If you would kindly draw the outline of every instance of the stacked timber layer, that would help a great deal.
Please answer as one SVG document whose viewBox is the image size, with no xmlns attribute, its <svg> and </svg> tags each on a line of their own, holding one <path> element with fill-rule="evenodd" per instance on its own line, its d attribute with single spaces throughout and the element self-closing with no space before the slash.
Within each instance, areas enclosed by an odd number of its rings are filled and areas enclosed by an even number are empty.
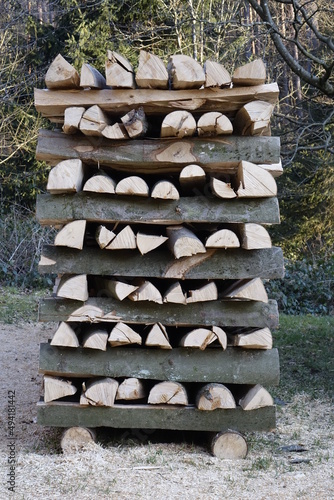
<svg viewBox="0 0 334 500">
<path fill-rule="evenodd" d="M 281 249 L 272 246 L 267 226 L 280 223 L 275 177 L 282 173 L 279 139 L 270 135 L 270 119 L 278 94 L 277 84 L 266 84 L 265 66 L 258 60 L 236 70 L 232 76 L 219 64 L 207 60 L 204 68 L 187 56 L 171 56 L 166 68 L 157 56 L 141 51 L 136 74 L 128 61 L 114 52 L 108 52 L 105 78 L 90 65 L 83 65 L 81 75 L 59 55 L 46 74 L 47 90 L 35 90 L 35 108 L 62 129 L 40 131 L 36 156 L 51 165 L 46 194 L 39 195 L 37 201 L 37 220 L 58 229 L 54 244 L 44 247 L 39 266 L 40 272 L 57 274 L 53 297 L 40 301 L 39 321 L 53 321 L 58 323 L 51 343 L 41 345 L 40 369 L 44 376 L 44 400 L 37 405 L 40 424 L 60 426 L 147 428 L 220 431 L 232 428 L 236 431 L 267 430 L 275 428 L 275 406 L 265 386 L 277 384 L 279 377 L 278 352 L 272 345 L 272 330 L 278 326 L 277 304 L 268 298 L 263 280 L 283 277 L 283 261 Z"/>
</svg>

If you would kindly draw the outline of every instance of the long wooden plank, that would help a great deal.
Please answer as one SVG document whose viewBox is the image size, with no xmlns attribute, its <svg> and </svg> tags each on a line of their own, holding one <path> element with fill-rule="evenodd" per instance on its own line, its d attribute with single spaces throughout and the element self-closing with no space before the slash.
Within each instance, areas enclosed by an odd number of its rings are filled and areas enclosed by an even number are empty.
<svg viewBox="0 0 334 500">
<path fill-rule="evenodd" d="M 196 163 L 204 167 L 206 171 L 233 173 L 241 160 L 262 164 L 278 163 L 280 159 L 280 139 L 276 137 L 263 137 L 227 136 L 223 138 L 191 138 L 179 140 L 157 139 L 151 140 L 114 141 L 98 137 L 79 135 L 69 135 L 63 134 L 59 131 L 39 130 L 36 152 L 36 159 L 44 160 L 53 165 L 62 160 L 76 158 L 86 163 L 112 167 L 117 170 L 141 173 L 179 173 L 184 166 L 192 163 Z"/>
<path fill-rule="evenodd" d="M 41 194 L 37 196 L 36 211 L 36 218 L 43 225 L 65 224 L 74 220 L 79 220 L 83 219 L 101 224 L 106 223 L 122 222 L 128 224 L 138 223 L 151 224 L 180 224 L 186 222 L 194 223 L 198 222 L 217 223 L 239 223 L 278 224 L 280 220 L 278 201 L 276 197 L 257 199 L 240 200 L 236 199 L 227 201 L 219 198 L 208 198 L 204 196 L 182 197 L 178 200 L 161 201 L 157 199 L 119 196 L 113 196 L 97 193 L 80 192 L 74 195 L 61 195 Z"/>
<path fill-rule="evenodd" d="M 40 372 L 51 375 L 73 377 L 91 377 L 95 376 L 116 377 L 133 377 L 151 380 L 170 380 L 182 382 L 199 382 L 203 383 L 212 382 L 231 384 L 246 384 L 277 385 L 279 381 L 279 359 L 277 349 L 263 350 L 245 350 L 233 348 L 229 348 L 225 351 L 217 348 L 208 348 L 204 351 L 188 348 L 175 348 L 171 350 L 140 348 L 108 347 L 107 351 L 99 351 L 82 348 L 70 349 L 53 346 L 43 342 L 40 346 Z"/>
<path fill-rule="evenodd" d="M 216 432 L 229 429 L 236 430 L 240 432 L 264 431 L 273 431 L 276 425 L 276 406 L 262 408 L 249 411 L 245 411 L 240 408 L 232 409 L 217 409 L 213 411 L 202 411 L 190 406 L 182 408 L 178 407 L 139 405 L 116 405 L 112 407 L 103 407 L 81 406 L 75 403 L 55 402 L 46 404 L 41 402 L 37 404 L 37 415 L 38 423 L 45 426 L 64 427 L 81 426 L 91 428 L 99 427 L 122 428 L 181 430 Z"/>
<path fill-rule="evenodd" d="M 146 114 L 166 114 L 172 111 L 182 109 L 199 113 L 210 111 L 217 111 L 234 115 L 243 105 L 254 100 L 262 100 L 273 104 L 277 102 L 279 91 L 277 83 L 273 83 L 249 87 L 236 87 L 229 89 L 172 90 L 174 91 L 149 89 L 124 90 L 118 89 L 90 90 L 72 90 L 68 91 L 60 90 L 55 91 L 44 89 L 34 89 L 34 100 L 37 111 L 54 121 L 59 121 L 63 119 L 65 108 L 73 106 L 82 106 L 87 108 L 94 105 L 98 105 L 104 111 L 114 115 L 124 114 L 135 108 L 142 106 Z"/>
<path fill-rule="evenodd" d="M 111 298 L 91 298 L 84 303 L 79 301 L 57 298 L 47 298 L 40 301 L 39 316 L 40 321 L 66 321 L 75 322 L 89 319 L 82 315 L 80 309 L 83 305 L 97 308 L 102 311 L 90 318 L 95 322 L 121 321 L 131 324 L 151 324 L 159 322 L 167 326 L 190 326 L 194 325 L 203 326 L 209 325 L 226 326 L 268 327 L 272 329 L 278 327 L 278 311 L 276 301 L 271 300 L 267 303 L 255 302 L 214 301 L 210 302 L 189 304 L 185 306 L 177 304 L 165 304 L 161 305 L 150 302 L 121 302 Z"/>
<path fill-rule="evenodd" d="M 93 247 L 87 247 L 80 251 L 74 249 L 45 245 L 42 251 L 42 257 L 39 267 L 39 273 L 110 275 L 124 277 L 170 278 L 181 279 L 242 279 L 260 277 L 264 279 L 273 279 L 282 278 L 284 274 L 284 265 L 282 249 L 278 247 L 254 250 L 234 249 L 210 249 L 204 254 L 200 254 L 175 260 L 169 251 L 160 249 L 143 256 L 136 251 L 111 251 L 103 250 Z"/>
</svg>

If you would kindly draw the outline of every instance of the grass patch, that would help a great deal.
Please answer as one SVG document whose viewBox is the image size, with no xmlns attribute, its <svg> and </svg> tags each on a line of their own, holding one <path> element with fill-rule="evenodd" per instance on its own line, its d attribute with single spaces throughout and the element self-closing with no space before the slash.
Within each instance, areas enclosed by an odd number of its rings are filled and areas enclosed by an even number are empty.
<svg viewBox="0 0 334 500">
<path fill-rule="evenodd" d="M 24 322 L 36 322 L 38 314 L 38 303 L 40 298 L 49 294 L 48 290 L 24 290 L 13 287 L 0 287 L 0 321 L 9 324 Z"/>
</svg>

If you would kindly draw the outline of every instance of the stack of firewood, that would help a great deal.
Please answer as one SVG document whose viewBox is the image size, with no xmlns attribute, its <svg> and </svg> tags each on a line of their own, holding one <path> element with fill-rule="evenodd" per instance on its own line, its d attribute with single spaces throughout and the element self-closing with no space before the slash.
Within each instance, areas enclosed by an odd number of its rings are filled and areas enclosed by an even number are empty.
<svg viewBox="0 0 334 500">
<path fill-rule="evenodd" d="M 282 249 L 273 247 L 266 225 L 280 223 L 275 177 L 282 173 L 279 139 L 270 135 L 270 120 L 278 94 L 277 84 L 266 84 L 266 70 L 262 61 L 257 60 L 237 69 L 232 76 L 218 63 L 207 61 L 203 68 L 192 58 L 181 55 L 170 56 L 167 66 L 157 57 L 141 50 L 137 72 L 125 58 L 114 52 L 108 52 L 105 77 L 89 64 L 84 64 L 80 74 L 59 54 L 45 76 L 46 90 L 35 89 L 35 108 L 58 126 L 58 130 L 40 130 L 36 156 L 51 166 L 46 193 L 37 197 L 37 220 L 58 229 L 54 244 L 44 247 L 39 266 L 40 272 L 57 274 L 53 296 L 40 302 L 40 321 L 58 322 L 51 343 L 41 345 L 40 369 L 44 376 L 44 400 L 37 405 L 40 424 L 60 426 L 144 428 L 222 431 L 213 441 L 213 452 L 219 456 L 237 456 L 242 432 L 275 428 L 275 406 L 265 386 L 278 384 L 279 366 L 277 350 L 272 347 L 272 329 L 278 326 L 277 304 L 269 300 L 262 280 L 283 277 Z M 235 431 L 226 436 L 227 428 Z"/>
</svg>

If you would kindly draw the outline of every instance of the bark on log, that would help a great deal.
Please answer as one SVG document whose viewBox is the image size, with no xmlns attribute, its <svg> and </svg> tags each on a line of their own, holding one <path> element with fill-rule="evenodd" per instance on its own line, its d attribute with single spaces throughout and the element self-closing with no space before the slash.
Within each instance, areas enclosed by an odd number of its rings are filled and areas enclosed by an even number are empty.
<svg viewBox="0 0 334 500">
<path fill-rule="evenodd" d="M 138 109 L 134 109 L 130 111 L 125 115 L 120 118 L 126 130 L 129 137 L 133 139 L 137 139 L 145 136 L 148 130 L 148 124 L 143 107 L 139 107 Z"/>
<path fill-rule="evenodd" d="M 94 67 L 89 64 L 85 63 L 81 66 L 80 81 L 80 86 L 81 88 L 104 89 L 106 86 L 106 81 L 103 75 Z"/>
</svg>

